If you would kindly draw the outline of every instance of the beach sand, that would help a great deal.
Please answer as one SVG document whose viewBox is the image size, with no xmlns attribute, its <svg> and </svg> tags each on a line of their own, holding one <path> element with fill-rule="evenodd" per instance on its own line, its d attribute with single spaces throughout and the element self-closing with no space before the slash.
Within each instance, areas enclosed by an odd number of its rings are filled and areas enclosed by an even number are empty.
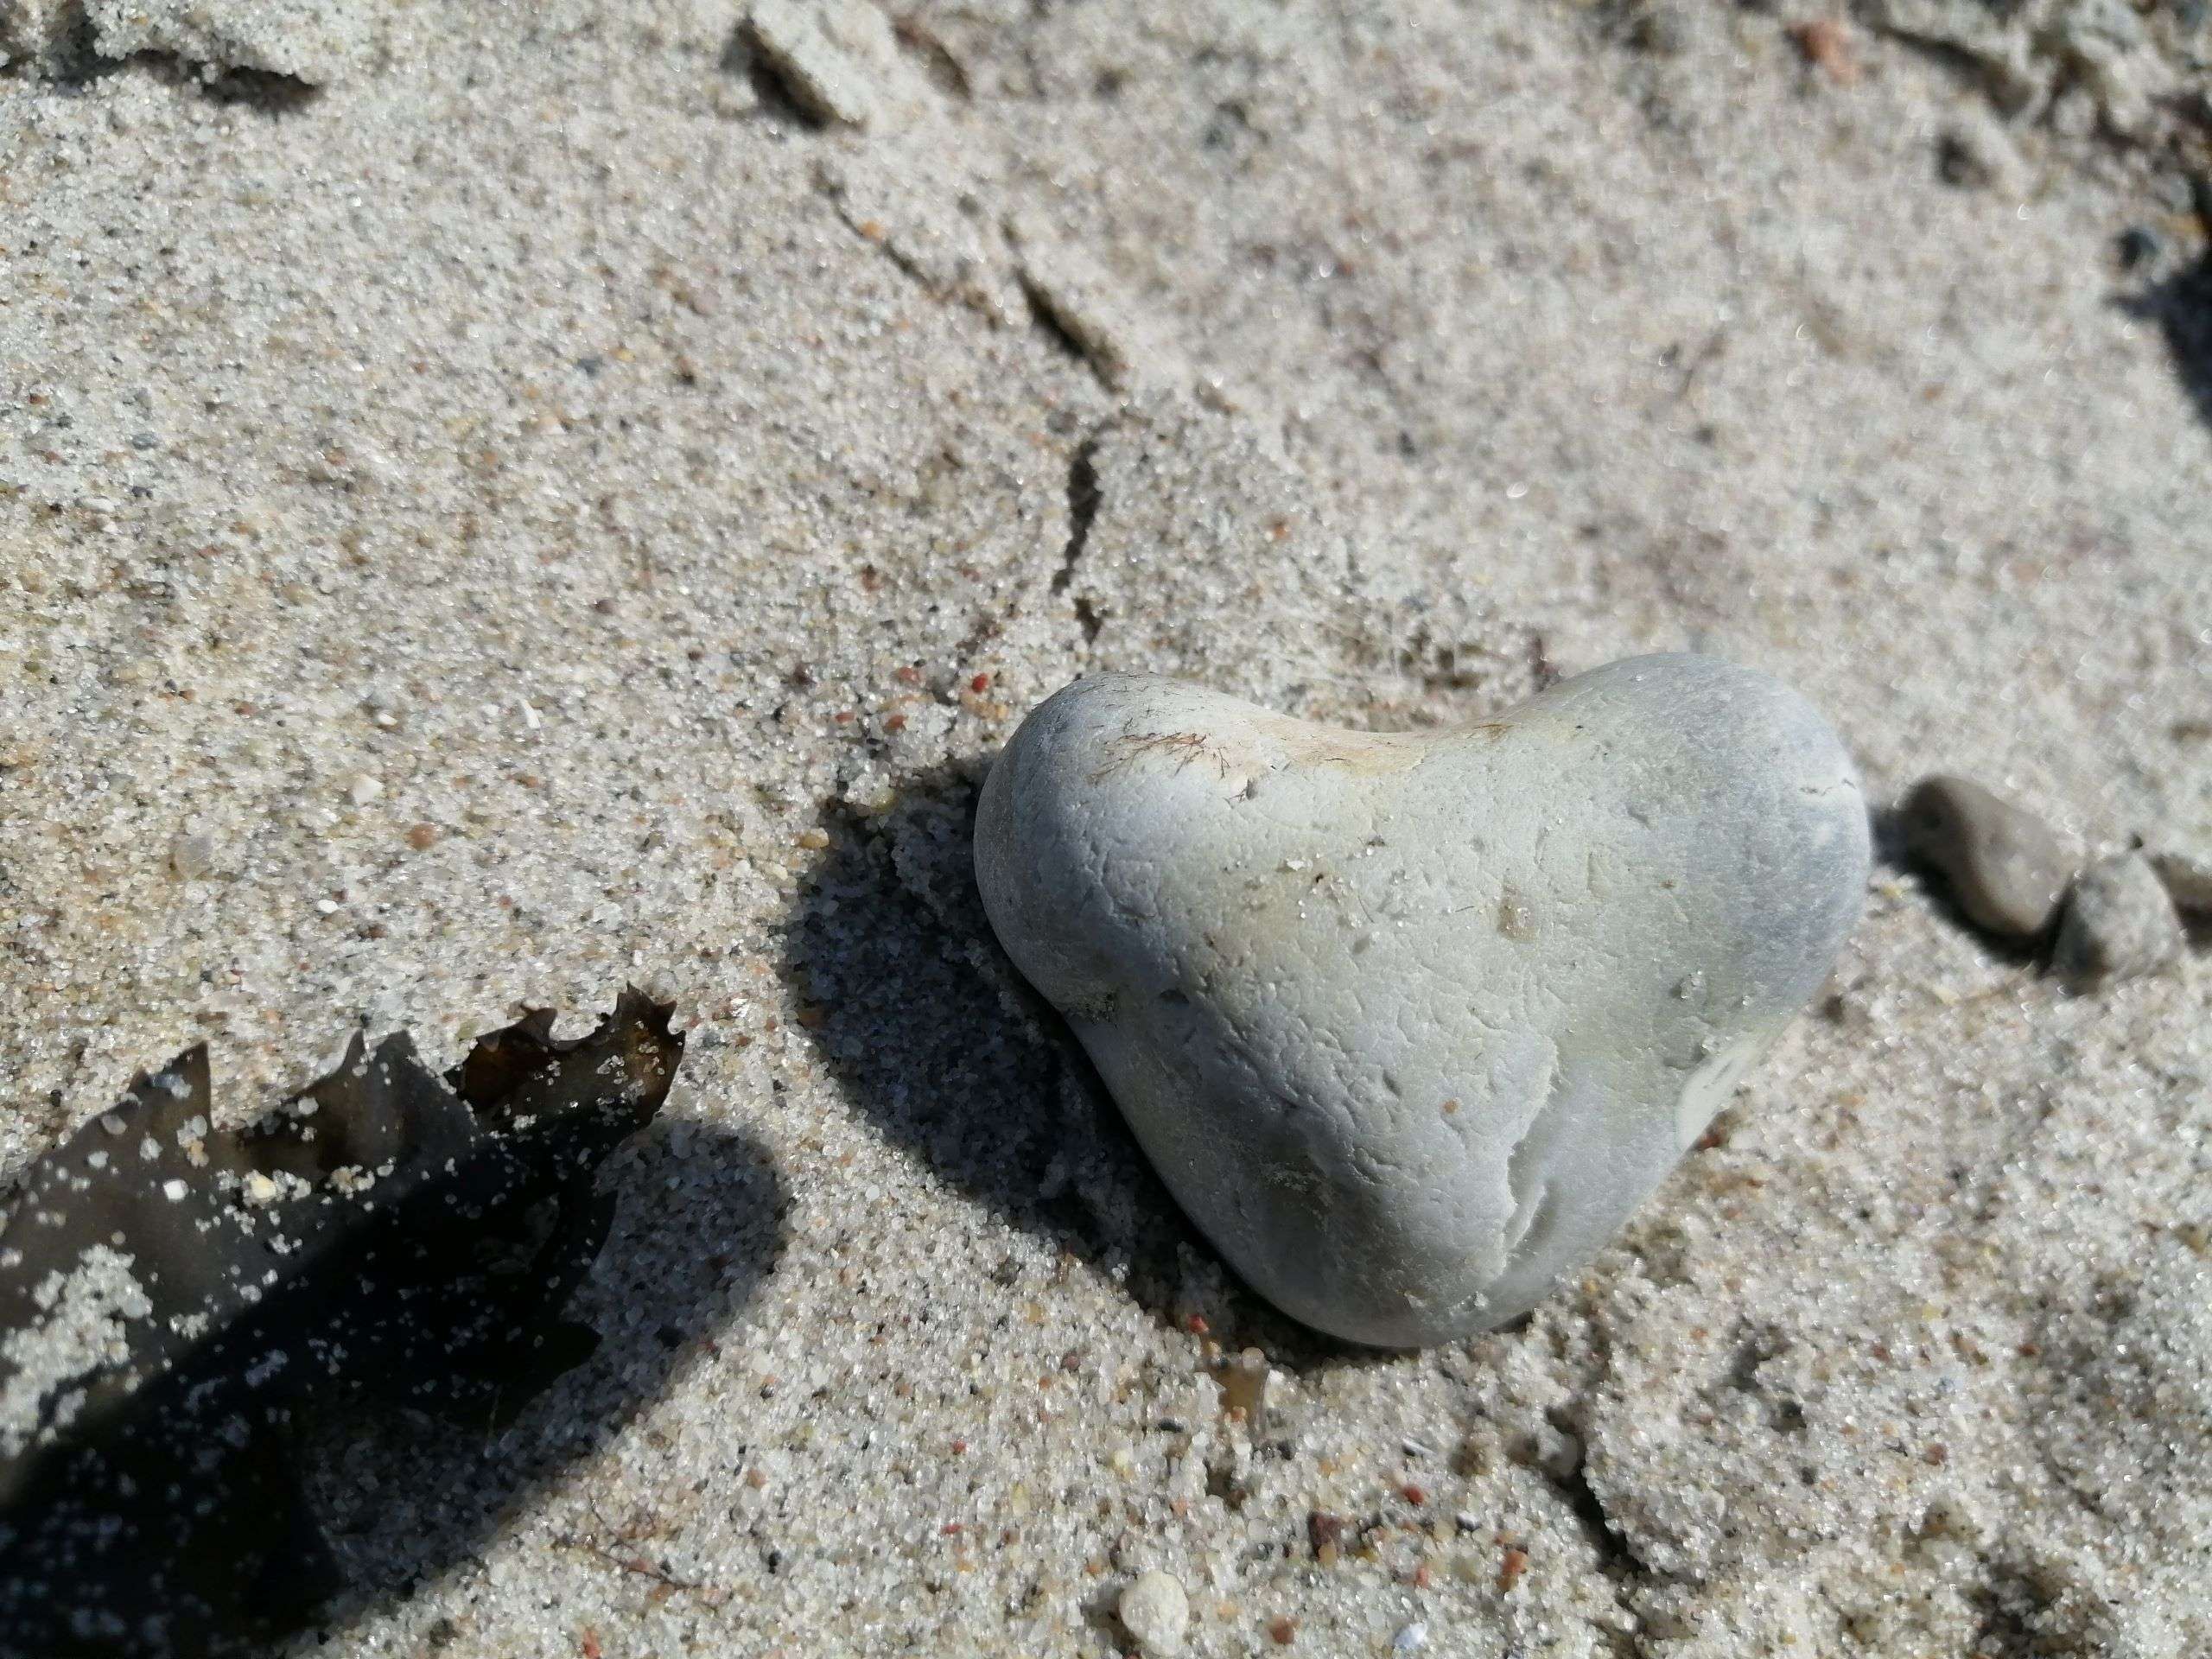
<svg viewBox="0 0 2212 1659">
<path fill-rule="evenodd" d="M 1148 1567 L 1185 1587 L 1192 1654 L 2177 1656 L 2212 1645 L 2212 960 L 2074 995 L 1886 865 L 1834 980 L 1617 1244 L 1518 1329 L 1418 1354 L 1355 1352 L 1296 1329 L 1240 1287 L 1166 1198 L 1073 1049 L 1001 965 L 968 874 L 969 819 L 980 770 L 1034 702 L 1090 669 L 1175 672 L 1314 717 L 1395 728 L 1466 721 L 1616 656 L 1689 647 L 1766 667 L 1810 695 L 1852 744 L 1878 801 L 1942 768 L 2000 787 L 2097 850 L 2212 830 L 2212 434 L 2183 127 L 2122 143 L 2065 102 L 2005 127 L 1970 78 L 1891 37 L 1786 8 L 928 3 L 898 9 L 663 3 L 138 8 L 1 0 L 0 437 L 0 1165 L 15 1170 L 175 1052 L 207 1039 L 227 1115 L 244 1119 L 331 1064 L 353 1030 L 410 1028 L 436 1065 L 529 1006 L 582 1031 L 633 981 L 677 1001 L 691 1046 L 663 1120 L 607 1172 L 619 1218 L 575 1308 L 605 1344 L 494 1437 L 351 1409 L 315 1421 L 314 1494 L 356 1591 L 296 1650 L 367 1656 L 1104 1654 L 1128 1648 L 1115 1599 Z M 1261 1410 L 1228 1416 L 1213 1362 L 1256 1350 Z M 60 73 L 103 16 L 119 60 Z"/>
</svg>

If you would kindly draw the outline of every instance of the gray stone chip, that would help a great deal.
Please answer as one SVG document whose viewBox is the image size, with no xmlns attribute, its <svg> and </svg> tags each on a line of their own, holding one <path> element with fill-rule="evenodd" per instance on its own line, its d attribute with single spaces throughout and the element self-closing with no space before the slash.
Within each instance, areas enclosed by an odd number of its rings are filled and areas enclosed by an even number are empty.
<svg viewBox="0 0 2212 1659">
<path fill-rule="evenodd" d="M 2054 952 L 2054 967 L 2069 980 L 2083 988 L 2157 971 L 2174 960 L 2181 951 L 2183 936 L 2177 911 L 2151 861 L 2140 853 L 2131 853 L 2095 863 L 2075 880 L 2061 923 Z"/>
<path fill-rule="evenodd" d="M 1909 795 L 1901 813 L 1907 855 L 1914 864 L 1942 878 L 1960 909 L 1974 926 L 2001 939 L 2028 939 L 2044 932 L 2058 908 L 2078 861 L 2063 839 L 2037 816 L 1962 777 L 1937 774 L 1923 779 Z"/>
</svg>

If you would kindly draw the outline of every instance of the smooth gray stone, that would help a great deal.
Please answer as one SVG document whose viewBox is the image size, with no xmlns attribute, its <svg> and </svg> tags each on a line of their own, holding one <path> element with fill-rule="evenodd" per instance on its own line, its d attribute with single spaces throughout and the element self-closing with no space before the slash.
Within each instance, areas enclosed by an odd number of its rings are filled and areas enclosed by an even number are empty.
<svg viewBox="0 0 2212 1659">
<path fill-rule="evenodd" d="M 1068 1019 L 1169 1188 L 1245 1279 L 1287 1313 L 1330 1333 L 1382 1346 L 1442 1341 L 1515 1318 L 1598 1251 L 1702 1131 L 1753 1061 L 1821 983 L 1862 903 L 1868 867 L 1867 810 L 1850 758 L 1811 706 L 1768 676 L 1707 658 L 1666 655 L 1618 663 L 1566 682 L 1491 721 L 1446 734 L 1359 734 L 1292 720 L 1195 685 L 1161 678 L 1101 675 L 1071 684 L 1033 712 L 995 763 L 978 806 L 976 872 L 989 918 L 1016 965 Z"/>
<path fill-rule="evenodd" d="M 2183 928 L 2174 904 L 2152 861 L 2137 851 L 2099 861 L 2082 873 L 2073 884 L 2053 949 L 2053 967 L 2065 978 L 2083 988 L 2157 971 L 2177 958 L 2183 946 Z"/>
<path fill-rule="evenodd" d="M 1923 779 L 1913 791 L 1900 812 L 1908 854 L 1914 862 L 1942 876 L 1959 908 L 1974 926 L 2001 939 L 2024 940 L 2043 934 L 2054 917 L 2079 862 L 2064 841 L 2035 815 L 1967 779 L 1939 774 Z"/>
</svg>

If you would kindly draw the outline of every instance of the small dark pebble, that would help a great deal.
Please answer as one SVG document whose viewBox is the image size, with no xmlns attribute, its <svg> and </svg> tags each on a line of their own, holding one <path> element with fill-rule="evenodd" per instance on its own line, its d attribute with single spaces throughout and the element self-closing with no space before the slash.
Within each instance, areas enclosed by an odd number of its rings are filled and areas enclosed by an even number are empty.
<svg viewBox="0 0 2212 1659">
<path fill-rule="evenodd" d="M 1645 6 L 1636 14 L 1627 29 L 1627 41 L 1636 50 L 1660 56 L 1679 56 L 1690 45 L 1691 26 L 1682 8 L 1666 0 L 1658 0 L 1658 3 Z"/>
<path fill-rule="evenodd" d="M 1947 131 L 1939 135 L 1936 143 L 1938 175 L 1945 183 L 1961 188 L 1979 186 L 1988 182 L 1988 170 L 1983 160 L 1958 133 Z"/>
<path fill-rule="evenodd" d="M 1347 1522 L 1342 1516 L 1314 1510 L 1307 1516 L 1308 1545 L 1318 1558 L 1325 1550 L 1339 1549 Z"/>
<path fill-rule="evenodd" d="M 2156 262 L 2163 252 L 2163 243 L 2156 232 L 2147 227 L 2139 226 L 2127 228 L 2117 238 L 2117 253 L 2121 268 L 2131 270 Z"/>
</svg>

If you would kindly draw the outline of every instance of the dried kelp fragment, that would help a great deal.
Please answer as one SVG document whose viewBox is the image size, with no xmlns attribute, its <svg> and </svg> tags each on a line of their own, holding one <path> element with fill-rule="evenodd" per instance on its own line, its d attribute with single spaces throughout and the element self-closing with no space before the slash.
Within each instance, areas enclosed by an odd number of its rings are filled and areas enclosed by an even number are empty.
<svg viewBox="0 0 2212 1659">
<path fill-rule="evenodd" d="M 205 1048 L 136 1080 L 124 1099 L 29 1168 L 0 1238 L 0 1655 L 199 1654 L 288 1629 L 339 1586 L 328 1552 L 303 1505 L 283 1428 L 296 1408 L 354 1388 L 471 1421 L 495 1424 L 592 1351 L 596 1338 L 560 1313 L 607 1236 L 613 1203 L 594 1190 L 595 1167 L 662 1104 L 683 1051 L 665 1007 L 632 990 L 588 1037 L 557 1042 L 546 1012 L 488 1035 L 442 1080 L 423 1065 L 404 1034 L 367 1051 L 358 1038 L 340 1066 L 242 1131 L 213 1128 Z"/>
</svg>

